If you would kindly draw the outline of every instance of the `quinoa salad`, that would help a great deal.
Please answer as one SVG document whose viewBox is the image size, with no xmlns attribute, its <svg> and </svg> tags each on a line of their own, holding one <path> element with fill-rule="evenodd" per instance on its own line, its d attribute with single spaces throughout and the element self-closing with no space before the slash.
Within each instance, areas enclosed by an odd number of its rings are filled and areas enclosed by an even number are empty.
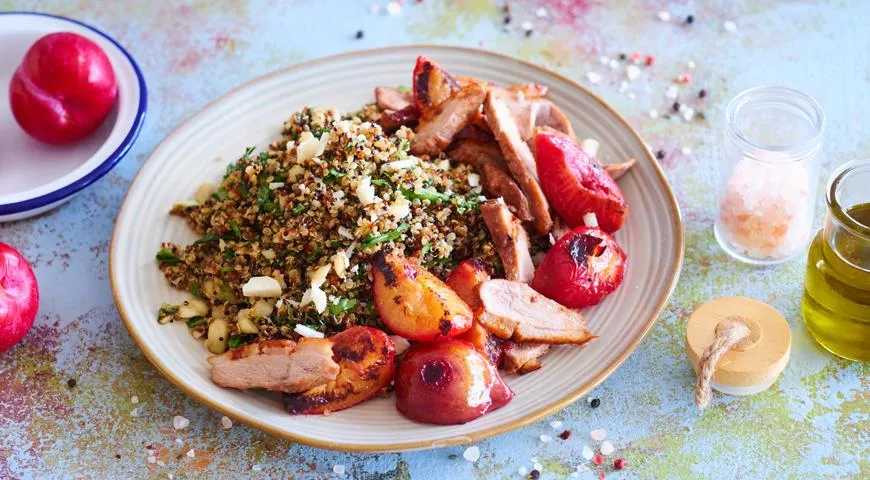
<svg viewBox="0 0 870 480">
<path fill-rule="evenodd" d="M 493 276 L 501 276 L 502 264 L 479 211 L 483 197 L 479 174 L 469 165 L 453 161 L 444 154 L 422 159 L 408 153 L 415 131 L 403 126 L 389 135 L 376 122 L 381 110 L 373 104 L 345 117 L 333 109 L 307 108 L 295 113 L 282 125 L 282 138 L 261 151 L 249 146 L 237 161 L 230 163 L 220 184 L 203 183 L 194 199 L 175 203 L 170 213 L 184 218 L 200 238 L 188 246 L 163 243 L 156 255 L 159 267 L 172 286 L 191 293 L 191 298 L 180 305 L 163 304 L 157 315 L 161 324 L 184 321 L 193 337 L 203 339 L 212 354 L 266 339 L 330 335 L 355 325 L 383 327 L 373 304 L 370 259 L 377 250 L 391 250 L 417 260 L 426 268 L 443 279 L 462 258 L 478 258 Z"/>
</svg>

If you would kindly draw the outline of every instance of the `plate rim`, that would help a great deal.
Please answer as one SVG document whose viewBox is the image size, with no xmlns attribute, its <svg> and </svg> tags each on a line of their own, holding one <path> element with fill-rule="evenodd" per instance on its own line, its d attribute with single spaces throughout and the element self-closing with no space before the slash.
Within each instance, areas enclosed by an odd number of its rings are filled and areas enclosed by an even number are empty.
<svg viewBox="0 0 870 480">
<path fill-rule="evenodd" d="M 78 25 L 87 29 L 99 35 L 114 45 L 124 55 L 136 74 L 138 87 L 140 94 L 136 112 L 130 130 L 115 150 L 103 161 L 82 177 L 65 186 L 39 196 L 11 203 L 0 204 L 0 216 L 10 216 L 27 212 L 51 205 L 69 198 L 95 182 L 104 176 L 116 166 L 126 155 L 138 137 L 145 120 L 147 108 L 147 87 L 142 71 L 130 53 L 116 40 L 101 30 L 84 22 L 64 16 L 42 12 L 14 11 L 0 12 L 0 16 L 15 15 L 27 16 L 46 17 Z"/>
<path fill-rule="evenodd" d="M 131 337 L 148 360 L 160 373 L 189 397 L 234 420 L 274 436 L 316 448 L 355 453 L 382 453 L 429 449 L 474 443 L 528 425 L 565 408 L 593 389 L 613 373 L 637 348 L 650 332 L 670 300 L 680 276 L 685 253 L 685 234 L 682 216 L 677 199 L 663 171 L 643 139 L 627 120 L 599 96 L 567 76 L 529 61 L 498 52 L 480 48 L 437 44 L 404 44 L 399 45 L 356 50 L 315 58 L 281 68 L 249 80 L 231 89 L 186 118 L 157 145 L 139 169 L 130 184 L 132 188 L 146 164 L 160 147 L 196 117 L 214 108 L 228 97 L 256 82 L 297 70 L 347 57 L 363 57 L 376 53 L 420 49 L 444 49 L 468 54 L 495 57 L 502 61 L 516 62 L 544 73 L 554 76 L 585 93 L 616 118 L 643 148 L 643 152 L 665 189 L 677 239 L 675 259 L 670 266 L 671 279 L 665 294 L 646 320 L 641 333 L 635 337 L 614 361 L 588 382 L 573 389 L 557 401 L 509 422 L 451 439 L 442 440 L 437 445 L 430 441 L 414 441 L 386 444 L 364 444 L 326 441 L 282 430 L 247 413 L 237 414 L 187 386 L 167 368 L 163 366 L 157 357 L 134 332 L 132 323 L 120 300 L 114 271 L 118 219 L 124 214 L 128 206 L 129 188 L 116 218 L 111 241 L 109 260 L 109 278 L 115 305 Z"/>
</svg>

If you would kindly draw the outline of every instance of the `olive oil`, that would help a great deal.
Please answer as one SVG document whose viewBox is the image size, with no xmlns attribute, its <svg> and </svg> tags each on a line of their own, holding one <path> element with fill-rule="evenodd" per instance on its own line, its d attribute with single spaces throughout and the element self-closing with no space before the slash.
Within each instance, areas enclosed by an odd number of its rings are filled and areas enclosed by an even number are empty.
<svg viewBox="0 0 870 480">
<path fill-rule="evenodd" d="M 870 361 L 870 237 L 864 235 L 870 230 L 870 203 L 862 203 L 844 210 L 846 215 L 856 222 L 859 231 L 849 230 L 829 215 L 828 225 L 817 234 L 809 250 L 804 298 L 802 306 L 802 314 L 808 330 L 819 343 L 833 353 L 846 358 L 862 361 Z"/>
</svg>

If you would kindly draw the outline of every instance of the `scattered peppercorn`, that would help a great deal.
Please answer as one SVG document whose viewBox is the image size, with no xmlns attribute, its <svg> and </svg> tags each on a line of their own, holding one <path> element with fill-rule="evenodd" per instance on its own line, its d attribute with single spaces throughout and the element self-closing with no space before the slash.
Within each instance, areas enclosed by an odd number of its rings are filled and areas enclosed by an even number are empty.
<svg viewBox="0 0 870 480">
<path fill-rule="evenodd" d="M 655 60 L 655 56 L 651 55 L 647 55 L 645 61 L 645 65 L 647 66 L 651 66 L 654 64 Z"/>
<path fill-rule="evenodd" d="M 696 112 L 695 117 L 696 119 L 701 120 L 705 120 L 706 118 L 706 114 L 705 116 L 704 112 Z"/>
<path fill-rule="evenodd" d="M 694 21 L 694 16 L 692 15 L 688 15 L 685 20 L 686 24 L 692 24 Z"/>
<path fill-rule="evenodd" d="M 701 89 L 699 92 L 699 98 L 704 98 L 707 96 L 707 92 L 706 89 Z"/>
<path fill-rule="evenodd" d="M 355 35 L 356 39 L 361 39 L 364 37 L 364 33 L 363 30 L 358 30 Z"/>
<path fill-rule="evenodd" d="M 512 19 L 510 15 L 505 15 L 504 18 L 504 24 L 506 24 L 506 25 L 511 23 Z"/>
<path fill-rule="evenodd" d="M 450 454 L 448 457 L 449 460 L 456 460 L 458 457 L 458 455 L 456 454 Z"/>
<path fill-rule="evenodd" d="M 592 398 L 591 404 L 590 404 L 592 408 L 596 408 L 599 407 L 601 402 L 599 398 L 594 398 L 593 400 Z"/>
<path fill-rule="evenodd" d="M 625 468 L 626 464 L 625 460 L 621 458 L 617 458 L 614 463 L 614 467 L 616 470 L 620 470 L 624 468 Z"/>
<path fill-rule="evenodd" d="M 675 112 L 679 112 L 681 104 L 677 101 L 675 101 L 672 106 L 672 107 Z"/>
<path fill-rule="evenodd" d="M 622 61 L 626 60 L 627 56 L 625 53 L 620 53 L 619 55 L 619 59 Z"/>
<path fill-rule="evenodd" d="M 68 388 L 72 389 L 72 388 L 76 387 L 77 383 L 77 380 L 73 378 L 72 378 L 67 381 Z"/>
<path fill-rule="evenodd" d="M 529 474 L 529 479 L 534 480 L 536 480 L 540 478 L 541 473 L 537 469 L 533 469 Z"/>
<path fill-rule="evenodd" d="M 665 158 L 665 154 L 666 155 L 664 150 L 658 150 L 656 153 L 656 158 L 659 160 L 661 160 Z"/>
<path fill-rule="evenodd" d="M 533 30 L 530 29 L 525 31 L 525 35 L 526 37 L 530 37 L 532 35 L 533 31 Z"/>
<path fill-rule="evenodd" d="M 120 454 L 116 454 L 115 457 L 116 459 L 120 459 L 121 457 L 121 455 Z"/>
<path fill-rule="evenodd" d="M 603 455 L 600 453 L 596 453 L 592 460 L 595 465 L 601 465 L 603 461 Z"/>
<path fill-rule="evenodd" d="M 571 431 L 569 430 L 564 430 L 560 435 L 559 433 L 559 438 L 563 440 L 567 440 L 571 435 Z"/>
</svg>

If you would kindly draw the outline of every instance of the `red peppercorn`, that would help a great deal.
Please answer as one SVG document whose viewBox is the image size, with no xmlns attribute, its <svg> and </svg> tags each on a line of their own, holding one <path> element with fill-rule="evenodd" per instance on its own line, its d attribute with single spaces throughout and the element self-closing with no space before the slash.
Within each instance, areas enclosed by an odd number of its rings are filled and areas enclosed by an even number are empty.
<svg viewBox="0 0 870 480">
<path fill-rule="evenodd" d="M 651 66 L 654 64 L 655 60 L 655 56 L 651 55 L 647 55 L 645 61 L 645 65 L 647 66 Z"/>
<path fill-rule="evenodd" d="M 614 463 L 614 467 L 616 470 L 620 470 L 624 468 L 625 468 L 626 464 L 625 460 L 621 458 L 617 458 Z"/>
<path fill-rule="evenodd" d="M 571 431 L 569 430 L 564 430 L 560 435 L 559 433 L 559 438 L 563 440 L 567 440 L 571 435 Z"/>
<path fill-rule="evenodd" d="M 707 96 L 707 92 L 705 89 L 701 89 L 699 92 L 699 98 L 704 98 Z"/>
<path fill-rule="evenodd" d="M 592 460 L 595 465 L 601 465 L 603 461 L 603 455 L 600 453 L 596 453 Z"/>
<path fill-rule="evenodd" d="M 631 60 L 636 63 L 639 62 L 641 56 L 639 52 L 633 52 L 631 55 Z"/>
</svg>

